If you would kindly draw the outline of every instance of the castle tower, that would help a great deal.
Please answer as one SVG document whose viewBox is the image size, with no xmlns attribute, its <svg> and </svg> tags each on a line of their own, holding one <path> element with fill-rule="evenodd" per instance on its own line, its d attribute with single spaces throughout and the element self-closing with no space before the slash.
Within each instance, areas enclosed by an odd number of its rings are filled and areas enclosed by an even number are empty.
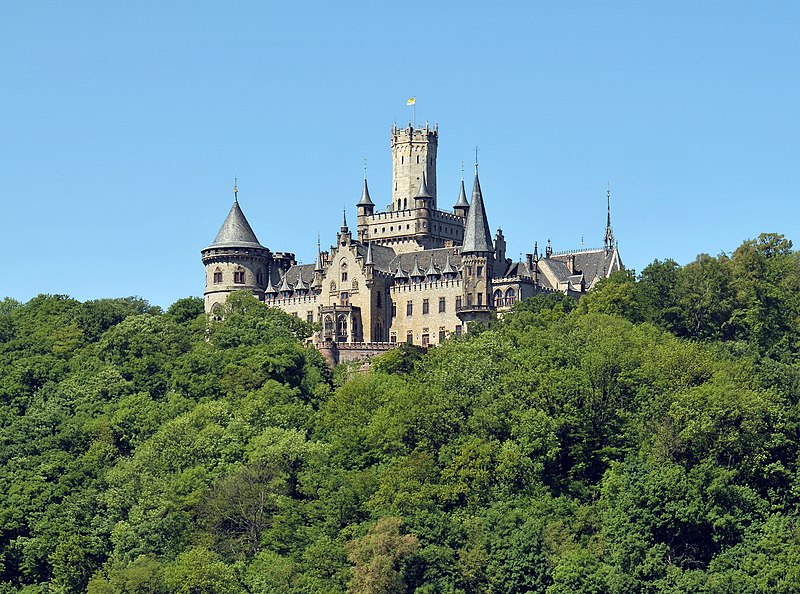
<svg viewBox="0 0 800 594">
<path fill-rule="evenodd" d="M 268 268 L 271 258 L 270 250 L 260 244 L 238 203 L 238 191 L 234 185 L 234 202 L 213 243 L 201 251 L 203 263 L 206 269 L 206 282 L 204 294 L 204 306 L 206 313 L 211 313 L 216 305 L 224 302 L 232 291 L 241 290 L 250 291 L 263 301 L 267 282 Z"/>
<path fill-rule="evenodd" d="M 493 244 L 483 201 L 476 162 L 476 170 L 472 198 L 465 225 L 465 235 L 461 252 L 463 271 L 463 285 L 464 297 L 463 304 L 457 315 L 468 326 L 471 322 L 488 320 L 492 307 L 492 274 L 495 248 Z"/>
<path fill-rule="evenodd" d="M 392 173 L 392 210 L 396 211 L 414 208 L 414 198 L 419 188 L 424 172 L 427 189 L 433 199 L 432 207 L 436 209 L 436 164 L 438 141 L 438 126 L 431 130 L 426 123 L 425 129 L 416 129 L 411 126 L 402 130 L 393 125 L 391 133 Z"/>
</svg>

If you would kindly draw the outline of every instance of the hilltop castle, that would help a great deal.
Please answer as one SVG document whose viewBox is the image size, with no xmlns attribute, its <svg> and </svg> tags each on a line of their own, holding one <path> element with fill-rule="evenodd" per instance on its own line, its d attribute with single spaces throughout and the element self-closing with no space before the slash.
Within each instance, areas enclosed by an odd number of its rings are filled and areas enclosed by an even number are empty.
<svg viewBox="0 0 800 594">
<path fill-rule="evenodd" d="M 383 212 L 375 208 L 365 177 L 357 211 L 356 234 L 352 233 L 343 214 L 335 245 L 323 252 L 318 246 L 315 264 L 297 264 L 293 253 L 275 252 L 260 244 L 240 207 L 235 187 L 233 205 L 213 243 L 201 251 L 206 271 L 205 308 L 209 313 L 234 290 L 249 290 L 263 302 L 322 326 L 314 342 L 340 348 L 362 349 L 403 342 L 426 346 L 442 342 L 448 336 L 466 332 L 471 322 L 483 320 L 538 292 L 555 291 L 578 297 L 622 266 L 611 227 L 610 201 L 603 248 L 554 253 L 549 244 L 541 255 L 536 244 L 525 260 L 516 262 L 506 257 L 506 241 L 500 228 L 492 239 L 476 165 L 471 198 L 468 202 L 463 180 L 452 211 L 439 209 L 436 168 L 438 129 L 393 126 L 390 141 L 392 160 L 392 201 Z"/>
</svg>

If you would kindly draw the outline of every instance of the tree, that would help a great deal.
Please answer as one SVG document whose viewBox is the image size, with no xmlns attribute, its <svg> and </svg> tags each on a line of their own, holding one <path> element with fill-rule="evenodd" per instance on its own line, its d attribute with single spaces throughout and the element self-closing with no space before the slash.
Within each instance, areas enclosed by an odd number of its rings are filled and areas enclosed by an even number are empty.
<svg viewBox="0 0 800 594">
<path fill-rule="evenodd" d="M 413 534 L 401 534 L 402 519 L 395 517 L 384 517 L 371 527 L 367 535 L 350 541 L 347 545 L 348 557 L 353 566 L 353 575 L 347 590 L 353 594 L 403 594 L 406 590 L 400 571 L 400 565 L 403 559 L 416 551 L 419 545 L 417 539 Z"/>
</svg>

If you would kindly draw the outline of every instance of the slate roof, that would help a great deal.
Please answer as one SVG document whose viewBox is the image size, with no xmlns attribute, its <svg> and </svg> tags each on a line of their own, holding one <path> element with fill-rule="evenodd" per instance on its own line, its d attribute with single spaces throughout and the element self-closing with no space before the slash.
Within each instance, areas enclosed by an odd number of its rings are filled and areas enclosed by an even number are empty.
<svg viewBox="0 0 800 594">
<path fill-rule="evenodd" d="M 444 270 L 449 255 L 451 266 L 451 270 L 461 264 L 460 247 L 447 247 L 407 253 L 397 254 L 394 259 L 390 262 L 390 267 L 392 271 L 396 271 L 399 264 L 405 272 L 414 269 L 415 261 L 420 268 L 430 268 L 432 259 L 435 267 L 439 270 Z"/>
<path fill-rule="evenodd" d="M 469 211 L 466 219 L 464 240 L 463 242 L 462 253 L 481 252 L 493 252 L 494 250 L 482 196 L 478 175 L 476 169 L 472 199 Z"/>
<path fill-rule="evenodd" d="M 467 200 L 465 192 L 465 188 L 463 178 L 461 181 L 459 198 L 453 208 L 462 207 L 469 207 L 469 204 Z"/>
<path fill-rule="evenodd" d="M 616 250 L 595 249 L 597 250 L 585 250 L 573 252 L 575 263 L 574 265 L 577 272 L 583 273 L 587 286 L 591 285 L 598 280 L 607 277 L 616 267 L 614 264 L 614 257 Z M 548 260 L 548 262 L 559 262 L 563 264 L 563 273 L 559 271 L 559 280 L 566 280 L 570 276 L 566 268 L 566 261 L 568 253 L 562 254 L 554 254 Z"/>
<path fill-rule="evenodd" d="M 366 176 L 365 176 L 362 193 L 360 200 L 357 204 L 357 206 L 375 206 L 371 199 L 369 193 Z"/>
<path fill-rule="evenodd" d="M 214 241 L 208 248 L 235 247 L 248 247 L 266 249 L 259 242 L 244 214 L 239 205 L 238 200 L 234 200 L 233 204 Z"/>
<path fill-rule="evenodd" d="M 304 286 L 303 288 L 307 289 L 313 280 L 315 264 L 299 264 L 290 267 L 284 276 L 284 278 L 290 286 L 294 287 L 298 285 L 298 280 L 302 279 Z M 280 290 L 285 290 L 282 285 Z"/>
</svg>

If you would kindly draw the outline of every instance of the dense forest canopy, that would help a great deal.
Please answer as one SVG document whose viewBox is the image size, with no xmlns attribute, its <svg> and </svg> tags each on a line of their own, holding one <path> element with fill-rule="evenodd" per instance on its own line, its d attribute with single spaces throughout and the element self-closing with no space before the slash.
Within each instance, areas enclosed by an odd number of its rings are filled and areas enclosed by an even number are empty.
<svg viewBox="0 0 800 594">
<path fill-rule="evenodd" d="M 782 235 L 761 235 L 729 255 L 701 256 L 687 266 L 656 260 L 638 275 L 623 270 L 577 303 L 554 293 L 521 302 L 500 320 L 423 353 L 405 345 L 376 359 L 369 373 L 341 365 L 331 372 L 317 352 L 303 345 L 313 328 L 244 294 L 232 294 L 219 322 L 206 319 L 200 298 L 183 298 L 164 312 L 135 297 L 79 302 L 64 296 L 40 296 L 24 304 L 8 299 L 0 302 L 0 592 L 122 594 L 145 593 L 548 593 L 787 593 L 800 591 L 800 476 L 798 469 L 800 309 L 800 255 Z"/>
</svg>

